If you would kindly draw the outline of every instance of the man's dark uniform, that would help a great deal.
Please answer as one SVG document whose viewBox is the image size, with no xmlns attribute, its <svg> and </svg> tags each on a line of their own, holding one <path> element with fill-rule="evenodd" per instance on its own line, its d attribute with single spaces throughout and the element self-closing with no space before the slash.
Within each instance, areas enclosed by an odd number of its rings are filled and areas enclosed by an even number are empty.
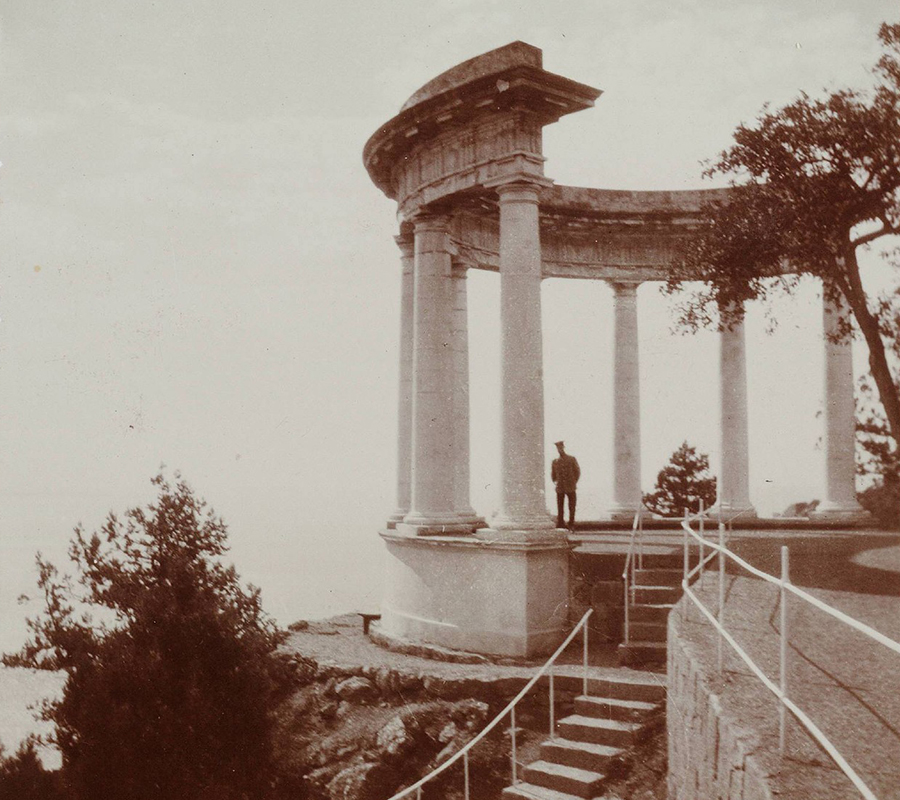
<svg viewBox="0 0 900 800">
<path fill-rule="evenodd" d="M 569 511 L 569 528 L 574 529 L 576 502 L 576 486 L 580 476 L 580 468 L 576 458 L 564 452 L 564 442 L 557 442 L 556 445 L 560 453 L 559 457 L 553 460 L 551 468 L 551 478 L 556 485 L 558 515 L 557 520 L 557 527 L 562 529 L 564 520 L 564 501 L 568 497 Z"/>
</svg>

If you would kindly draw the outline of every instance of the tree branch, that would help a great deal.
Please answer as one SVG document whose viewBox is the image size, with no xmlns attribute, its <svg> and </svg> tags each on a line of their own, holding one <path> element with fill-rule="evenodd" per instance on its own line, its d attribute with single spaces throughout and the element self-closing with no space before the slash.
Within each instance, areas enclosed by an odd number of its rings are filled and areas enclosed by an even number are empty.
<svg viewBox="0 0 900 800">
<path fill-rule="evenodd" d="M 855 248 L 859 247 L 883 236 L 897 232 L 897 229 L 889 226 L 883 226 L 880 230 L 871 232 L 851 241 L 850 244 Z"/>
</svg>

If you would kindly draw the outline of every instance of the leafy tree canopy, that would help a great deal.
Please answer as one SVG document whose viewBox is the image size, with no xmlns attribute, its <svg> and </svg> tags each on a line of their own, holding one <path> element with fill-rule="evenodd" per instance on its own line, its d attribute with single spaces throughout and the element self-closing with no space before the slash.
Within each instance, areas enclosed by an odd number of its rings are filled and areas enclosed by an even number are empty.
<svg viewBox="0 0 900 800">
<path fill-rule="evenodd" d="M 882 24 L 878 34 L 884 51 L 874 70 L 876 84 L 870 92 L 842 89 L 817 100 L 805 94 L 775 112 L 766 107 L 755 123 L 736 128 L 733 145 L 710 166 L 706 174 L 729 177 L 732 187 L 726 199 L 709 205 L 701 232 L 686 248 L 682 265 L 667 286 L 670 292 L 681 291 L 689 280 L 705 281 L 703 287 L 690 292 L 680 306 L 680 322 L 689 329 L 716 324 L 727 328 L 741 315 L 744 301 L 768 298 L 774 291 L 792 291 L 802 274 L 821 277 L 827 299 L 848 305 L 868 346 L 871 371 L 894 441 L 900 440 L 900 393 L 886 358 L 884 340 L 891 335 L 887 318 L 897 315 L 897 304 L 867 297 L 860 276 L 856 252 L 879 238 L 900 233 L 900 24 Z"/>
<path fill-rule="evenodd" d="M 709 508 L 716 500 L 716 478 L 709 474 L 709 457 L 699 453 L 685 441 L 672 455 L 669 463 L 658 473 L 655 491 L 643 495 L 643 503 L 650 511 L 665 517 L 680 517 L 686 508 L 690 513 L 698 513 L 702 501 L 704 508 Z"/>
<path fill-rule="evenodd" d="M 68 675 L 62 699 L 45 707 L 45 717 L 56 724 L 54 740 L 62 752 L 64 782 L 75 798 L 262 798 L 270 795 L 272 710 L 289 685 L 290 663 L 275 651 L 284 636 L 262 610 L 259 590 L 241 586 L 233 566 L 224 565 L 227 531 L 223 522 L 178 476 L 174 486 L 157 476 L 158 498 L 150 507 L 130 509 L 122 520 L 111 514 L 99 532 L 89 535 L 77 527 L 69 551 L 76 577 L 62 576 L 54 566 L 38 556 L 39 582 L 46 603 L 42 616 L 29 621 L 32 636 L 20 653 L 5 662 L 65 670 Z"/>
</svg>

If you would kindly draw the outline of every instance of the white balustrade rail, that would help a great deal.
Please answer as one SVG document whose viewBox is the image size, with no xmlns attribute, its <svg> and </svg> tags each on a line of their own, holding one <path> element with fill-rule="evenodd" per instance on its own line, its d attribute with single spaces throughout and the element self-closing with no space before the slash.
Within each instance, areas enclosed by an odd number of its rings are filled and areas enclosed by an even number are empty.
<svg viewBox="0 0 900 800">
<path fill-rule="evenodd" d="M 559 647 L 520 691 L 493 720 L 462 748 L 428 774 L 415 783 L 392 796 L 389 800 L 400 800 L 415 794 L 417 798 L 421 799 L 422 787 L 461 759 L 463 764 L 464 798 L 468 800 L 470 787 L 469 752 L 508 715 L 510 719 L 512 785 L 518 784 L 518 772 L 515 708 L 544 674 L 548 674 L 549 686 L 549 720 L 550 738 L 555 737 L 554 664 L 557 659 L 573 640 L 579 631 L 583 631 L 583 659 L 582 670 L 583 693 L 586 697 L 589 693 L 588 676 L 588 629 L 587 622 L 594 610 L 589 609 L 583 616 Z"/>
<path fill-rule="evenodd" d="M 777 578 L 754 567 L 727 548 L 725 540 L 725 523 L 720 521 L 718 527 L 718 544 L 707 539 L 703 534 L 703 511 L 697 515 L 686 515 L 681 523 L 684 533 L 684 571 L 682 585 L 685 594 L 719 633 L 717 658 L 719 671 L 723 670 L 723 641 L 727 642 L 754 674 L 779 700 L 779 751 L 783 757 L 785 749 L 786 710 L 790 711 L 824 749 L 866 800 L 879 800 L 834 745 L 801 708 L 789 698 L 787 681 L 788 631 L 787 599 L 790 593 L 900 655 L 900 643 L 842 612 L 792 584 L 789 577 L 789 550 L 786 545 L 781 547 L 781 577 Z M 777 684 L 765 674 L 725 628 L 723 623 L 725 583 L 725 558 L 730 559 L 751 574 L 780 588 L 780 647 L 779 680 Z M 717 555 L 719 568 L 717 609 L 715 614 L 706 607 L 691 588 L 691 580 L 698 576 L 702 581 L 704 566 Z M 696 566 L 689 570 L 689 549 L 691 537 L 698 542 L 700 555 Z M 695 520 L 699 521 L 699 532 L 694 531 L 690 524 Z M 683 603 L 683 614 L 687 616 L 688 604 Z M 706 547 L 711 549 L 707 556 L 704 551 Z"/>
</svg>

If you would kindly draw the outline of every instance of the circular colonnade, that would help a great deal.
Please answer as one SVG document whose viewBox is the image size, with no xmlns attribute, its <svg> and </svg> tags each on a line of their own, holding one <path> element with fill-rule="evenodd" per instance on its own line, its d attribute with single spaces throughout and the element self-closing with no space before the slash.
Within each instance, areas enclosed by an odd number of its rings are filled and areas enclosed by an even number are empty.
<svg viewBox="0 0 900 800">
<path fill-rule="evenodd" d="M 698 227 L 701 207 L 729 190 L 631 192 L 554 185 L 543 173 L 542 128 L 568 114 L 594 106 L 599 90 L 543 70 L 541 50 L 517 41 L 460 64 L 427 83 L 365 144 L 364 163 L 374 183 L 398 205 L 402 277 L 397 506 L 382 535 L 388 547 L 388 570 L 380 630 L 387 637 L 497 655 L 528 656 L 552 649 L 565 634 L 568 599 L 568 541 L 555 528 L 546 506 L 541 301 L 541 280 L 555 277 L 609 281 L 614 291 L 614 482 L 611 518 L 630 518 L 641 504 L 637 289 L 641 282 L 665 280 L 680 243 Z M 466 273 L 471 268 L 499 271 L 501 287 L 501 492 L 499 513 L 487 524 L 471 506 L 469 496 L 469 381 Z M 830 342 L 824 340 L 826 372 L 825 439 L 827 484 L 819 512 L 821 518 L 851 522 L 863 513 L 855 497 L 853 373 L 850 345 Z M 717 507 L 730 516 L 755 517 L 749 493 L 746 362 L 743 324 L 721 332 L 720 364 L 721 454 Z M 825 332 L 836 326 L 839 310 L 824 307 Z"/>
</svg>

